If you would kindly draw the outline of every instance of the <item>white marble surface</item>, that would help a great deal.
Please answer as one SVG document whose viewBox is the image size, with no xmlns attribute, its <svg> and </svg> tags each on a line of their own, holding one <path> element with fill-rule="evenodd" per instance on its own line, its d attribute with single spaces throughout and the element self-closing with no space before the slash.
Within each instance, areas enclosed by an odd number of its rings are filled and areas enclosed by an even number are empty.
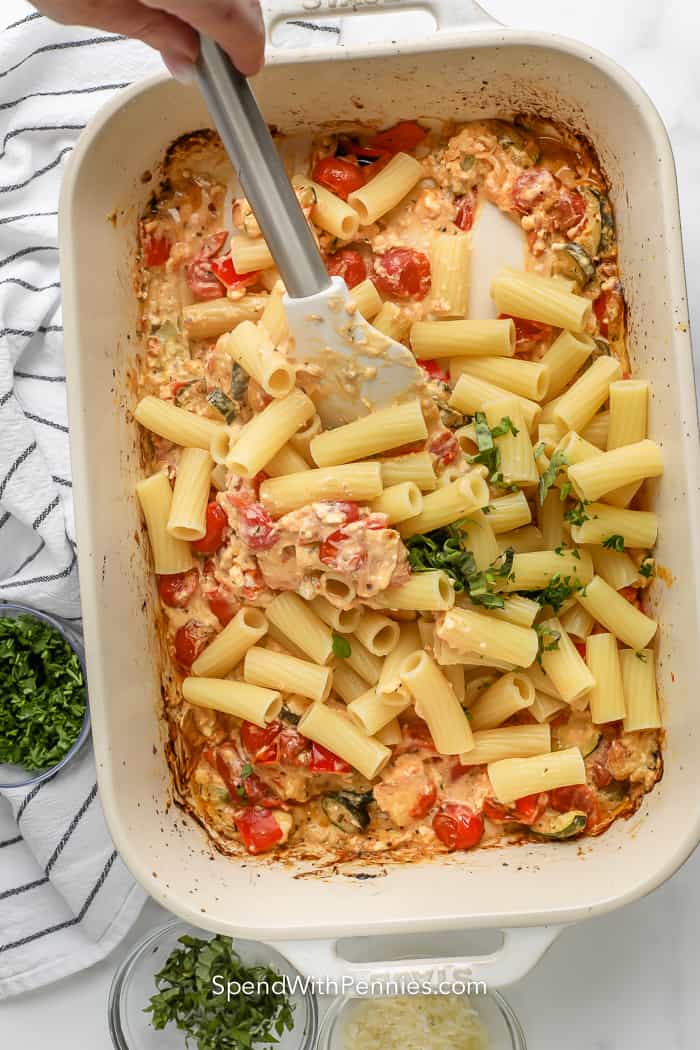
<svg viewBox="0 0 700 1050">
<path fill-rule="evenodd" d="M 694 1050 L 698 1045 L 700 1007 L 694 977 L 700 962 L 700 854 L 692 858 L 678 874 L 652 896 L 618 912 L 565 931 L 537 969 L 507 995 L 525 1026 L 530 1050 L 628 1050 Z M 484 6 L 496 17 L 509 25 L 552 31 L 584 40 L 623 63 L 652 96 L 670 131 L 678 167 L 691 312 L 697 318 L 700 307 L 700 210 L 697 206 L 697 187 L 700 182 L 700 6 L 693 0 L 571 0 L 486 0 Z M 110 958 L 88 972 L 38 992 L 0 1004 L 0 1044 L 34 1050 L 74 1050 L 78 1047 L 106 1050 L 111 1046 L 106 1024 L 106 996 L 114 968 L 127 949 L 126 943 Z M 164 917 L 162 910 L 150 902 L 129 939 L 130 943 Z"/>
</svg>

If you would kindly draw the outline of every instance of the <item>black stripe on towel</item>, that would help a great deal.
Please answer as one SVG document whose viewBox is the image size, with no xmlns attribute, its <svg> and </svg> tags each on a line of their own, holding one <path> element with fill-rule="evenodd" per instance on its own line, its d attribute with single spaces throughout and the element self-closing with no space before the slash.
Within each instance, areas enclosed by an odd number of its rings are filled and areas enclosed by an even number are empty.
<svg viewBox="0 0 700 1050">
<path fill-rule="evenodd" d="M 21 803 L 15 819 L 17 824 L 18 824 L 26 809 L 29 804 L 36 796 L 40 792 L 44 786 L 48 785 L 57 775 L 59 771 L 56 771 L 42 781 L 33 788 L 30 791 Z"/>
<path fill-rule="evenodd" d="M 42 552 L 46 545 L 45 541 L 42 539 L 40 544 L 36 550 L 24 560 L 18 568 L 12 573 L 9 575 L 12 577 L 17 575 L 30 564 Z"/>
<path fill-rule="evenodd" d="M 8 402 L 11 397 L 13 393 L 13 389 L 12 388 L 0 397 L 0 408 L 4 407 L 4 405 Z"/>
<path fill-rule="evenodd" d="M 33 881 L 29 883 L 4 891 L 0 893 L 0 901 L 22 894 L 26 892 L 44 885 L 49 881 L 48 876 L 44 876 L 39 879 Z"/>
<path fill-rule="evenodd" d="M 57 246 L 35 246 L 22 249 L 0 261 L 0 268 L 1 268 L 21 258 L 37 252 L 45 252 L 50 251 L 57 252 L 58 250 Z"/>
<path fill-rule="evenodd" d="M 39 12 L 35 12 L 11 24 L 4 29 L 7 31 L 20 26 L 34 20 L 39 19 L 45 17 Z"/>
<path fill-rule="evenodd" d="M 32 442 L 16 459 L 0 484 L 0 499 L 1 499 L 7 485 L 14 474 L 17 470 L 25 461 L 37 447 L 36 442 Z"/>
<path fill-rule="evenodd" d="M 38 583 L 47 583 L 68 577 L 72 572 L 75 566 L 77 559 L 75 551 L 70 564 L 60 572 L 53 574 L 10 583 L 6 583 L 0 584 L 0 590 L 22 587 L 32 585 Z"/>
<path fill-rule="evenodd" d="M 25 213 L 17 214 L 0 218 L 0 225 L 8 224 L 30 218 L 43 217 L 56 217 L 59 213 L 56 211 L 52 211 L 46 212 Z"/>
<path fill-rule="evenodd" d="M 51 502 L 32 523 L 32 529 L 35 530 L 42 524 L 49 515 L 60 503 L 60 497 L 57 495 Z"/>
<path fill-rule="evenodd" d="M 73 150 L 73 146 L 65 146 L 51 162 L 41 168 L 37 169 L 27 178 L 20 182 L 4 186 L 0 186 L 0 194 L 13 192 L 24 188 L 38 178 L 59 166 L 65 156 Z"/>
<path fill-rule="evenodd" d="M 0 842 L 0 849 L 11 846 L 20 842 L 24 840 L 21 834 L 14 837 Z"/>
<path fill-rule="evenodd" d="M 80 822 L 80 821 L 96 797 L 97 793 L 97 783 L 95 783 L 78 811 L 47 862 L 45 869 L 46 876 L 48 875 Z"/>
<path fill-rule="evenodd" d="M 0 79 L 19 68 L 29 60 L 38 55 L 50 52 L 84 47 L 108 43 L 113 43 L 120 42 L 128 38 L 124 36 L 111 34 L 107 36 L 94 37 L 86 39 L 74 41 L 68 41 L 44 45 L 36 49 L 18 62 L 0 73 Z"/>
<path fill-rule="evenodd" d="M 67 89 L 55 91 L 39 92 L 34 92 L 9 102 L 0 103 L 0 111 L 14 107 L 34 98 L 55 97 L 86 94 L 112 90 L 116 90 L 130 86 L 131 82 L 120 82 L 77 89 Z"/>
<path fill-rule="evenodd" d="M 38 334 L 44 334 L 52 332 L 62 332 L 64 327 L 56 325 L 40 326 L 36 330 L 26 329 L 22 329 L 8 328 L 0 329 L 0 337 L 8 335 L 27 338 L 32 338 Z"/>
<path fill-rule="evenodd" d="M 48 131 L 79 131 L 85 128 L 86 124 L 65 124 L 63 125 L 42 125 L 22 127 L 9 131 L 5 136 L 3 142 L 3 148 L 0 154 L 0 160 L 5 156 L 8 141 L 25 133 L 32 133 Z"/>
<path fill-rule="evenodd" d="M 66 377 L 61 375 L 57 376 L 49 376 L 40 374 L 28 373 L 15 370 L 14 375 L 18 378 L 39 380 L 49 382 L 66 382 Z"/>
<path fill-rule="evenodd" d="M 25 411 L 25 417 L 33 421 L 62 432 L 68 434 L 69 430 L 67 426 L 55 422 L 35 415 Z"/>
<path fill-rule="evenodd" d="M 59 476 L 52 476 L 52 480 L 57 484 L 65 487 L 72 488 L 72 481 L 68 479 L 63 478 Z"/>
</svg>

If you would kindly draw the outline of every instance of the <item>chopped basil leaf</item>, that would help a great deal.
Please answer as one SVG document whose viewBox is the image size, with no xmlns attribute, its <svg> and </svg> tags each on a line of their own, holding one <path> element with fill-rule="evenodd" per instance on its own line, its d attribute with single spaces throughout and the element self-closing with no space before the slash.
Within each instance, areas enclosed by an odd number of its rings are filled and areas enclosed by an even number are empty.
<svg viewBox="0 0 700 1050">
<path fill-rule="evenodd" d="M 570 510 L 566 511 L 564 516 L 566 521 L 573 525 L 578 526 L 584 525 L 585 521 L 590 520 L 590 516 L 585 511 L 585 507 L 591 503 L 587 499 L 576 503 Z"/>
<path fill-rule="evenodd" d="M 485 570 L 479 572 L 472 551 L 465 546 L 468 541 L 468 527 L 480 527 L 464 519 L 451 525 L 428 534 L 421 534 L 411 537 L 407 543 L 409 562 L 412 571 L 421 572 L 439 569 L 447 573 L 453 581 L 455 591 L 467 593 L 474 604 L 492 608 L 504 608 L 504 598 L 499 594 L 494 593 L 494 587 L 498 578 L 508 578 L 512 570 L 513 550 L 509 547 Z"/>
<path fill-rule="evenodd" d="M 537 601 L 541 607 L 549 605 L 556 614 L 562 605 L 577 592 L 581 590 L 582 585 L 575 577 L 567 576 L 563 577 L 559 574 L 555 574 L 551 579 L 547 587 L 539 591 L 523 592 L 527 598 Z"/>
<path fill-rule="evenodd" d="M 500 451 L 494 444 L 495 439 L 503 436 L 509 432 L 516 436 L 519 432 L 509 417 L 502 417 L 500 423 L 491 429 L 483 412 L 476 412 L 474 417 L 476 441 L 479 452 L 469 458 L 470 463 L 476 463 L 486 466 L 490 475 L 496 474 L 500 465 Z"/>
<path fill-rule="evenodd" d="M 351 644 L 347 637 L 334 632 L 332 635 L 332 650 L 335 656 L 341 658 L 348 658 L 351 654 Z"/>
<path fill-rule="evenodd" d="M 618 534 L 614 534 L 603 540 L 602 545 L 604 548 L 618 552 L 624 552 L 625 546 L 624 536 Z"/>
</svg>

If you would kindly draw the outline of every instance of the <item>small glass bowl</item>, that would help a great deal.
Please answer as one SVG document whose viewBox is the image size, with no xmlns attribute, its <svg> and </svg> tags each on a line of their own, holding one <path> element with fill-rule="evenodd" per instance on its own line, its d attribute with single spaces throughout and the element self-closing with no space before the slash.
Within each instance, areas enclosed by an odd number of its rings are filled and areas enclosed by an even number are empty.
<svg viewBox="0 0 700 1050">
<path fill-rule="evenodd" d="M 108 999 L 108 1022 L 114 1050 L 186 1050 L 185 1034 L 172 1025 L 158 1031 L 151 1026 L 149 1014 L 143 1012 L 156 989 L 154 976 L 163 966 L 181 936 L 188 935 L 208 939 L 213 935 L 179 920 L 173 920 L 153 931 L 137 945 L 122 963 L 113 979 Z M 288 995 L 294 1007 L 294 1029 L 285 1032 L 275 1045 L 276 1050 L 315 1050 L 318 1027 L 318 1010 L 315 997 L 309 986 L 305 994 L 298 990 Z M 234 938 L 234 946 L 245 965 L 269 965 L 291 982 L 304 980 L 291 963 L 270 946 L 259 942 Z"/>
<path fill-rule="evenodd" d="M 0 763 L 0 790 L 10 788 L 30 788 L 46 779 L 68 764 L 80 750 L 90 734 L 91 727 L 89 708 L 84 648 L 81 636 L 75 629 L 50 615 L 28 606 L 6 603 L 0 605 L 0 619 L 15 619 L 24 615 L 28 615 L 54 628 L 70 646 L 78 658 L 85 683 L 85 714 L 80 732 L 74 743 L 65 755 L 54 765 L 40 771 L 28 771 L 22 766 Z"/>
<path fill-rule="evenodd" d="M 485 994 L 469 995 L 470 1004 L 478 1013 L 489 1037 L 488 1050 L 527 1050 L 525 1036 L 518 1020 L 508 1003 L 499 992 L 492 990 Z M 366 998 L 341 997 L 335 1000 L 324 1017 L 319 1034 L 317 1050 L 344 1050 L 343 1031 L 346 1023 L 352 1016 L 353 1011 L 366 1002 Z"/>
</svg>

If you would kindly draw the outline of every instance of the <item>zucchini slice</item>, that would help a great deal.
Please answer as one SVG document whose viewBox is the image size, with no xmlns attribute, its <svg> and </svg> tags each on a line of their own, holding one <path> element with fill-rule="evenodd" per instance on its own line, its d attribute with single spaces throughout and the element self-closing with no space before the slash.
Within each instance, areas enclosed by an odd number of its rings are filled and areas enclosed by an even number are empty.
<svg viewBox="0 0 700 1050">
<path fill-rule="evenodd" d="M 545 816 L 530 827 L 530 832 L 538 838 L 555 841 L 564 840 L 576 836 L 585 830 L 588 819 L 586 813 L 582 811 L 573 810 L 565 813 L 557 813 L 551 816 Z"/>
<path fill-rule="evenodd" d="M 553 272 L 574 280 L 583 287 L 589 283 L 595 276 L 596 270 L 591 257 L 584 247 L 576 242 L 560 242 L 552 245 L 552 249 L 555 254 Z"/>
<path fill-rule="evenodd" d="M 578 192 L 584 200 L 586 208 L 584 224 L 576 239 L 577 243 L 581 245 L 592 259 L 596 256 L 600 247 L 602 230 L 602 219 L 600 202 L 598 193 L 588 185 L 578 186 Z"/>
<path fill-rule="evenodd" d="M 366 830 L 370 822 L 369 806 L 373 800 L 373 795 L 371 791 L 362 793 L 347 791 L 340 791 L 326 794 L 322 800 L 322 807 L 329 820 L 342 831 L 347 834 L 354 834 Z"/>
<path fill-rule="evenodd" d="M 600 743 L 602 734 L 588 719 L 580 716 L 572 715 L 571 719 L 564 724 L 552 727 L 552 750 L 564 750 L 571 747 L 578 747 L 584 758 L 593 753 Z"/>
<path fill-rule="evenodd" d="M 607 256 L 614 247 L 615 237 L 615 223 L 611 204 L 607 195 L 596 190 L 593 191 L 598 200 L 600 210 L 601 224 L 601 233 L 598 254 L 602 257 Z"/>
<path fill-rule="evenodd" d="M 500 146 L 508 151 L 516 163 L 522 167 L 530 167 L 536 164 L 540 158 L 540 150 L 534 137 L 504 121 L 493 120 L 489 122 Z"/>
</svg>

